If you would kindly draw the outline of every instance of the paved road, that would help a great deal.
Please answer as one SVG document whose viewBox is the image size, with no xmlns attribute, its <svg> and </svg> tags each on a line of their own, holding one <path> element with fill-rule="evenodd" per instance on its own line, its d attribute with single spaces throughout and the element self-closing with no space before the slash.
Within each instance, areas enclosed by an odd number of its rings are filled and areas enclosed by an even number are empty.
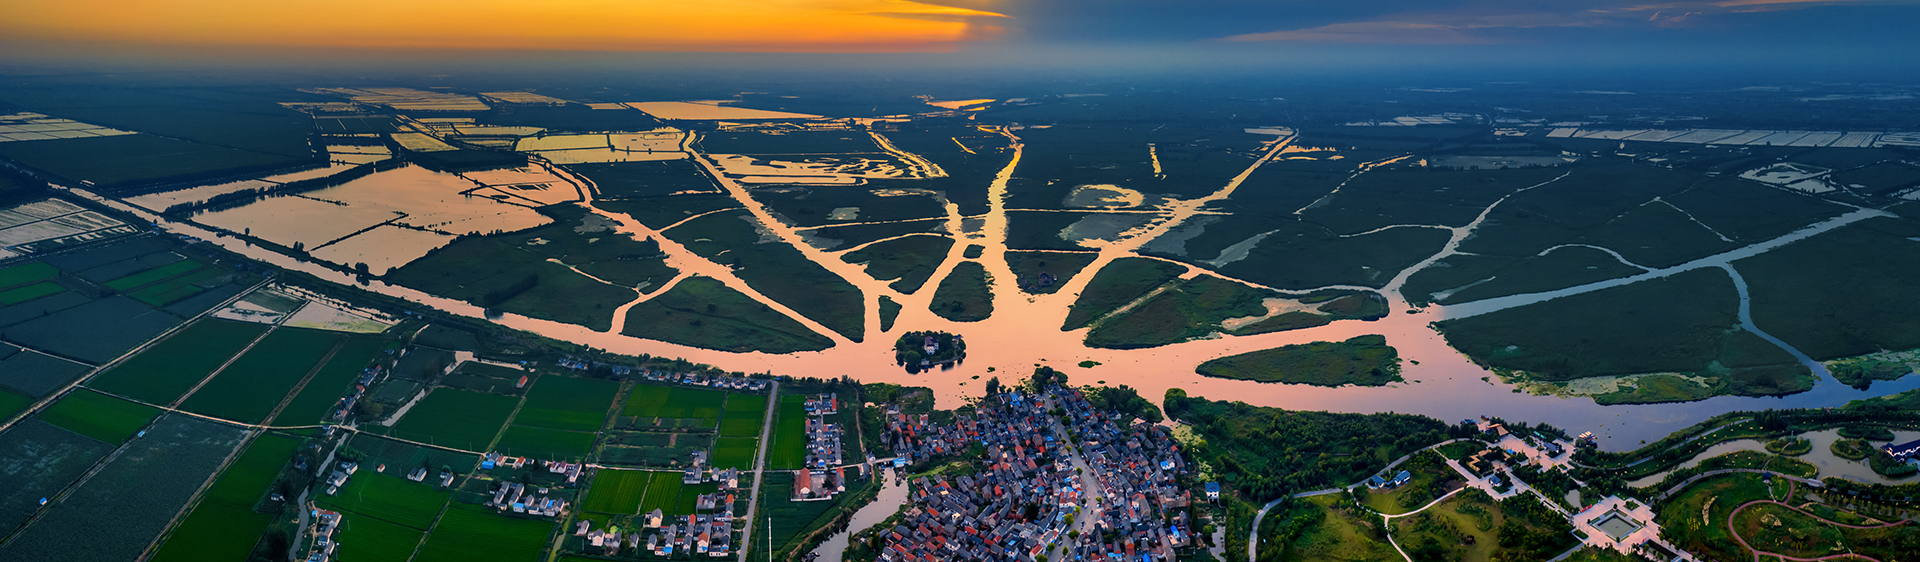
<svg viewBox="0 0 1920 562">
<path fill-rule="evenodd" d="M 750 541 L 754 540 L 752 529 L 759 503 L 758 499 L 764 480 L 765 455 L 772 439 L 771 426 L 774 414 L 778 409 L 778 390 L 779 382 L 776 380 L 771 383 L 769 394 L 769 406 L 766 412 L 754 469 L 750 472 L 754 475 L 753 486 L 749 496 L 749 505 L 741 528 L 742 544 L 737 545 L 740 562 L 747 562 L 747 557 L 750 550 Z"/>
</svg>

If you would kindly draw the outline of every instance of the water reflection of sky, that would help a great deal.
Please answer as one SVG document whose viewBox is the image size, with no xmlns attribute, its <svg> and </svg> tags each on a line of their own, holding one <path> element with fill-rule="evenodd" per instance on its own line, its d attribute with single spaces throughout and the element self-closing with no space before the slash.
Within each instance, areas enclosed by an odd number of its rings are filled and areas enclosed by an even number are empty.
<svg viewBox="0 0 1920 562">
<path fill-rule="evenodd" d="M 494 320 L 500 324 L 617 353 L 677 357 L 737 371 L 820 377 L 852 376 L 865 381 L 933 387 L 940 407 L 950 408 L 981 392 L 985 378 L 1019 379 L 1041 364 L 1064 370 L 1075 384 L 1129 385 L 1154 400 L 1173 387 L 1195 396 L 1300 410 L 1417 413 L 1451 421 L 1485 415 L 1552 424 L 1575 432 L 1594 431 L 1606 449 L 1627 449 L 1728 410 L 1840 406 L 1851 400 L 1920 388 L 1920 377 L 1876 384 L 1869 392 L 1846 387 L 1824 373 L 1811 391 L 1785 397 L 1722 397 L 1680 404 L 1600 406 L 1590 399 L 1530 395 L 1503 384 L 1450 346 L 1428 326 L 1435 321 L 1524 305 L 1553 296 L 1623 284 L 1635 278 L 1608 281 L 1568 290 L 1428 308 L 1412 313 L 1397 291 L 1411 270 L 1387 285 L 1391 315 L 1374 322 L 1343 321 L 1308 329 L 1238 337 L 1224 336 L 1149 349 L 1125 350 L 1092 349 L 1083 345 L 1084 330 L 1060 331 L 1066 310 L 1093 275 L 1075 275 L 1056 293 L 1031 295 L 1019 291 L 1006 261 L 1006 183 L 1021 154 L 1016 146 L 1012 161 L 991 186 L 990 212 L 979 221 L 964 221 L 950 203 L 947 220 L 953 231 L 987 234 L 974 242 L 987 247 L 979 259 L 993 277 L 994 315 L 980 322 L 957 324 L 929 311 L 933 290 L 904 295 L 864 275 L 860 269 L 805 243 L 802 233 L 770 219 L 767 210 L 749 200 L 748 209 L 769 225 L 768 231 L 858 285 L 866 294 L 866 339 L 856 344 L 802 317 L 798 319 L 839 343 L 829 350 L 778 355 L 722 352 L 633 338 L 583 327 L 505 313 Z M 1364 334 L 1383 334 L 1406 361 L 1402 382 L 1382 387 L 1331 388 L 1205 378 L 1193 373 L 1194 366 L 1213 358 L 1291 344 L 1342 340 Z M 414 209 L 446 202 L 452 180 L 417 172 L 380 178 L 380 192 L 333 188 L 315 196 L 348 199 L 355 229 L 378 223 L 372 210 Z M 912 376 L 892 365 L 891 345 L 895 334 L 910 330 L 942 330 L 967 336 L 969 359 L 954 368 Z M 1125 238 L 1094 244 L 1100 254 L 1087 273 L 1180 226 L 1208 203 L 1226 197 L 1248 175 L 1244 172 L 1220 192 L 1206 198 L 1165 203 L 1167 219 L 1134 228 Z M 712 277 L 757 296 L 726 268 L 687 254 L 683 248 L 624 216 L 609 215 L 627 234 L 659 240 L 672 265 L 684 273 Z M 160 221 L 167 229 L 208 239 L 240 254 L 344 284 L 356 283 L 346 275 L 208 233 L 190 225 Z M 341 227 L 322 225 L 281 225 L 285 221 L 310 220 L 270 206 L 235 215 L 246 219 L 210 223 L 224 227 L 289 228 L 315 239 Z M 1725 265 L 1727 261 L 1865 218 L 1869 211 L 1840 217 L 1783 238 L 1680 267 L 1650 272 L 1646 276 L 1671 274 L 1684 269 Z M 465 316 L 483 317 L 478 307 L 371 280 L 364 288 Z M 877 298 L 883 294 L 904 306 L 891 332 L 878 330 Z M 956 244 L 933 278 L 941 278 L 960 261 L 965 244 Z M 1422 262 L 1434 263 L 1472 232 L 1470 225 L 1455 230 L 1447 251 Z M 457 221 L 479 212 L 457 205 L 440 213 Z M 745 188 L 721 176 L 724 189 L 744 199 Z M 1270 146 L 1265 158 L 1277 156 L 1288 142 L 1284 137 Z M 509 230 L 531 226 L 514 223 L 496 228 Z M 1077 366 L 1084 360 L 1101 364 L 1090 369 Z M 498 204 L 484 198 L 474 204 Z"/>
</svg>

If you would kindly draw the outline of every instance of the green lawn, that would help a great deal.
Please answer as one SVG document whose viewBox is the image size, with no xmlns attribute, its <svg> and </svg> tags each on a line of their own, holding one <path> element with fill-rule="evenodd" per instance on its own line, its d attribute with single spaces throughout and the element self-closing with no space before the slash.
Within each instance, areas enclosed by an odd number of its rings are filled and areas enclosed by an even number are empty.
<svg viewBox="0 0 1920 562">
<path fill-rule="evenodd" d="M 41 419 L 54 425 L 115 445 L 122 443 L 146 426 L 161 413 L 159 409 L 84 389 L 76 389 L 42 412 Z"/>
<path fill-rule="evenodd" d="M 474 451 L 486 450 L 518 404 L 519 398 L 452 389 L 440 388 L 432 391 L 393 426 L 391 434 L 396 437 Z"/>
<path fill-rule="evenodd" d="M 334 496 L 324 496 L 325 484 L 321 485 L 316 493 L 317 501 L 323 506 L 356 514 L 374 517 L 421 530 L 426 530 L 454 494 L 450 491 L 440 490 L 429 484 L 412 482 L 398 476 L 374 472 L 371 467 L 362 466 Z M 401 468 L 389 466 L 389 474 Z"/>
<path fill-rule="evenodd" d="M 546 547 L 555 525 L 551 521 L 514 518 L 501 515 L 478 505 L 455 504 L 447 510 L 413 560 L 417 562 L 468 562 L 479 560 L 527 561 L 538 559 Z"/>
<path fill-rule="evenodd" d="M 513 424 L 551 429 L 597 431 L 603 426 L 611 405 L 619 390 L 620 383 L 607 380 L 576 378 L 553 375 L 545 375 L 538 378 L 526 394 L 526 401 L 513 421 Z"/>
<path fill-rule="evenodd" d="M 581 502 L 581 510 L 586 511 L 620 514 L 637 514 L 642 501 L 645 496 L 654 473 L 641 471 L 602 469 L 596 473 L 589 488 L 585 500 Z"/>
<path fill-rule="evenodd" d="M 772 439 L 767 455 L 767 467 L 771 469 L 799 469 L 804 467 L 806 453 L 806 441 L 805 428 L 806 416 L 804 406 L 805 396 L 797 395 L 781 396 L 779 408 L 775 415 Z"/>
<path fill-rule="evenodd" d="M 597 433 L 582 432 L 510 425 L 501 436 L 495 449 L 514 456 L 530 456 L 538 459 L 555 460 L 572 460 L 584 458 L 590 451 Z"/>
<path fill-rule="evenodd" d="M 89 381 L 88 386 L 109 392 L 157 404 L 169 404 L 260 336 L 268 327 L 260 324 L 209 319 L 196 323 L 153 346 L 140 354 Z"/>
<path fill-rule="evenodd" d="M 332 351 L 342 338 L 341 333 L 293 328 L 280 328 L 271 333 L 194 393 L 181 405 L 183 409 L 222 418 L 252 423 L 264 420 L 305 376 Z"/>
</svg>

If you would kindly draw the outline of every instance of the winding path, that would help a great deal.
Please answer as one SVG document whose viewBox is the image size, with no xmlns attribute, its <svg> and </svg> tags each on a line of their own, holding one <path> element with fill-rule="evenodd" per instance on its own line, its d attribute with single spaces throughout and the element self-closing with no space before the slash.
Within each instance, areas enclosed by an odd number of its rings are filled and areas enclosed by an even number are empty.
<svg viewBox="0 0 1920 562">
<path fill-rule="evenodd" d="M 1257 561 L 1258 531 L 1265 516 L 1270 510 L 1289 498 L 1304 498 L 1348 491 L 1359 487 L 1362 483 L 1355 483 L 1344 487 L 1324 489 L 1298 493 L 1276 499 L 1266 504 L 1257 512 L 1252 524 L 1248 544 L 1249 562 Z M 1388 464 L 1377 472 L 1389 471 L 1418 454 L 1450 444 L 1470 440 L 1470 438 L 1455 438 L 1433 444 L 1405 455 Z M 1389 519 L 1419 512 L 1465 489 L 1465 486 L 1447 494 L 1420 509 L 1404 514 L 1389 516 L 1383 515 Z"/>
<path fill-rule="evenodd" d="M 1834 527 L 1869 530 L 1893 527 L 1905 524 L 1905 520 L 1879 525 L 1869 526 L 1853 525 L 1832 521 L 1808 512 L 1789 504 L 1769 499 L 1748 501 L 1729 513 L 1727 523 L 1729 534 L 1745 549 L 1753 553 L 1756 562 L 1765 556 L 1800 562 L 1807 562 L 1851 558 L 1865 560 L 1872 562 L 1882 562 L 1874 558 L 1851 552 L 1814 558 L 1795 557 L 1777 553 L 1761 551 L 1752 547 L 1739 533 L 1733 521 L 1741 511 L 1755 505 L 1764 504 L 1777 505 Z M 1795 489 L 1791 484 L 1787 497 L 1792 498 Z"/>
</svg>

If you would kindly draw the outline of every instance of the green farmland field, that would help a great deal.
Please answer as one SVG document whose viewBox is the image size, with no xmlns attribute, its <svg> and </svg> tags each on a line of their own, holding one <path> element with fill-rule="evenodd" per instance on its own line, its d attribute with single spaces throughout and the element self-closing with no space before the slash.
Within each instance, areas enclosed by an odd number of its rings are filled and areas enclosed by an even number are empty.
<svg viewBox="0 0 1920 562">
<path fill-rule="evenodd" d="M 184 409 L 226 419 L 255 423 L 264 420 L 305 376 L 332 351 L 342 338 L 339 333 L 291 328 L 281 328 L 271 333 L 198 390 L 181 405 Z"/>
<path fill-rule="evenodd" d="M 203 503 L 194 508 L 150 560 L 154 562 L 186 562 L 206 560 L 244 560 L 253 550 L 261 534 L 273 520 L 272 516 L 255 512 L 248 508 L 215 503 Z"/>
<path fill-rule="evenodd" d="M 757 452 L 759 440 L 752 437 L 722 437 L 717 439 L 712 451 L 711 464 L 716 467 L 748 469 L 752 468 L 752 463 Z"/>
<path fill-rule="evenodd" d="M 484 450 L 489 446 L 518 403 L 519 398 L 443 388 L 434 390 L 411 409 L 402 420 L 393 426 L 392 435 L 401 438 L 469 450 Z"/>
<path fill-rule="evenodd" d="M 363 369 L 375 358 L 379 357 L 386 342 L 383 338 L 362 336 L 349 338 L 273 421 L 277 425 L 303 425 L 318 422 L 331 413 L 332 407 L 358 378 Z"/>
<path fill-rule="evenodd" d="M 758 437 L 764 424 L 767 401 L 766 397 L 749 394 L 730 394 L 725 405 L 725 415 L 719 427 L 719 434 L 723 437 Z"/>
<path fill-rule="evenodd" d="M 152 559 L 157 562 L 245 559 L 274 517 L 253 511 L 254 504 L 264 496 L 281 474 L 281 470 L 300 443 L 299 439 L 267 433 L 253 442 L 209 488 L 201 502 L 171 535 Z"/>
<path fill-rule="evenodd" d="M 527 392 L 525 403 L 514 419 L 513 424 L 550 429 L 596 431 L 603 426 L 611 405 L 619 390 L 619 382 L 547 375 L 539 378 Z"/>
<path fill-rule="evenodd" d="M 338 542 L 339 559 L 360 562 L 406 562 L 425 535 L 424 531 L 407 527 L 373 517 L 346 513 L 334 538 Z"/>
<path fill-rule="evenodd" d="M 106 282 L 105 287 L 120 291 L 126 291 L 197 270 L 205 266 L 199 262 L 191 260 L 181 260 Z"/>
<path fill-rule="evenodd" d="M 355 473 L 335 496 L 318 496 L 322 505 L 355 514 L 374 517 L 418 529 L 427 529 L 451 497 L 453 492 L 440 490 L 426 483 L 416 483 L 397 476 L 373 472 L 370 468 L 363 468 Z"/>
<path fill-rule="evenodd" d="M 127 294 L 140 301 L 153 306 L 165 306 L 206 291 L 195 284 L 227 274 L 225 270 L 218 268 L 206 268 L 197 271 L 132 291 Z"/>
<path fill-rule="evenodd" d="M 104 391 L 158 404 L 169 404 L 257 338 L 268 328 L 264 325 L 220 320 L 207 320 L 197 323 L 155 345 L 139 355 L 92 379 L 87 385 Z"/>
<path fill-rule="evenodd" d="M 537 560 L 544 551 L 555 524 L 548 521 L 513 518 L 500 515 L 477 505 L 457 504 L 448 509 L 414 559 L 417 562 L 467 562 L 477 560 Z"/>
<path fill-rule="evenodd" d="M 726 398 L 726 392 L 677 386 L 667 387 L 641 384 L 636 385 L 623 409 L 623 415 L 647 418 L 657 417 L 680 418 L 719 418 Z"/>
<path fill-rule="evenodd" d="M 50 265 L 39 262 L 29 263 L 0 269 L 0 288 L 4 288 L 57 277 L 60 273 L 58 269 Z"/>
<path fill-rule="evenodd" d="M 568 460 L 584 458 L 591 449 L 597 434 L 588 432 L 581 432 L 511 425 L 507 427 L 494 449 L 516 456 L 530 456 L 537 459 L 558 460 L 564 459 Z"/>
<path fill-rule="evenodd" d="M 636 514 L 652 479 L 653 472 L 622 470 L 608 470 L 602 469 L 595 475 L 586 498 L 582 503 L 581 510 L 605 513 L 624 514 Z"/>
<path fill-rule="evenodd" d="M 42 420 L 77 433 L 115 445 L 122 444 L 161 413 L 158 409 L 84 389 L 76 389 L 40 414 Z"/>
<path fill-rule="evenodd" d="M 805 428 L 806 416 L 804 406 L 805 397 L 800 395 L 781 396 L 779 408 L 775 415 L 772 439 L 766 461 L 768 468 L 780 470 L 801 469 L 804 465 L 806 454 L 806 441 Z"/>
<path fill-rule="evenodd" d="M 34 398 L 0 387 L 0 419 L 9 419 L 16 413 L 25 409 L 34 402 Z"/>
<path fill-rule="evenodd" d="M 43 282 L 17 288 L 0 291 L 0 306 L 8 306 L 64 292 L 65 288 L 57 284 L 49 282 Z"/>
<path fill-rule="evenodd" d="M 639 508 L 639 513 L 648 513 L 655 509 L 661 509 L 669 512 L 675 508 L 678 494 L 683 485 L 680 474 L 673 472 L 656 472 L 647 488 L 646 494 Z"/>
</svg>

